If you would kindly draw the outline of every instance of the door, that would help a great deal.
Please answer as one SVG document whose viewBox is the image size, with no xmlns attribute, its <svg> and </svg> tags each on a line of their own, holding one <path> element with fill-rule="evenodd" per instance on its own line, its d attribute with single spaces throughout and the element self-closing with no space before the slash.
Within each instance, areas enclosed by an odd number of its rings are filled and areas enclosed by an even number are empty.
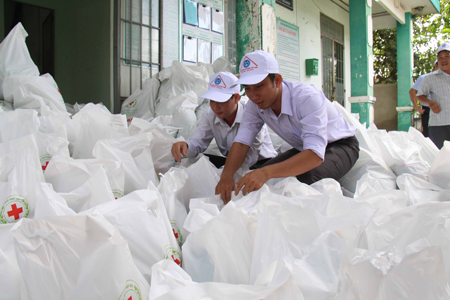
<svg viewBox="0 0 450 300">
<path fill-rule="evenodd" d="M 344 81 L 344 56 L 343 33 L 344 26 L 323 15 L 321 15 L 321 27 L 322 49 L 322 61 L 323 91 L 326 97 L 331 101 L 336 101 L 343 105 L 344 105 L 345 94 Z"/>
</svg>

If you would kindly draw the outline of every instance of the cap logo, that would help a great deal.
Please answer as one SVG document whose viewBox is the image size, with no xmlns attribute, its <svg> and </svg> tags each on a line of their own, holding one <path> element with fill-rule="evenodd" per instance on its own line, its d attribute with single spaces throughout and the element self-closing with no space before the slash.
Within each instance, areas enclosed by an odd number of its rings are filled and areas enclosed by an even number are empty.
<svg viewBox="0 0 450 300">
<path fill-rule="evenodd" d="M 258 65 L 252 60 L 246 56 L 245 56 L 242 64 L 240 72 L 243 73 L 250 71 L 251 71 L 258 68 Z"/>
<path fill-rule="evenodd" d="M 225 83 L 220 75 L 219 75 L 211 82 L 210 86 L 213 88 L 220 89 L 226 89 L 227 87 Z"/>
</svg>

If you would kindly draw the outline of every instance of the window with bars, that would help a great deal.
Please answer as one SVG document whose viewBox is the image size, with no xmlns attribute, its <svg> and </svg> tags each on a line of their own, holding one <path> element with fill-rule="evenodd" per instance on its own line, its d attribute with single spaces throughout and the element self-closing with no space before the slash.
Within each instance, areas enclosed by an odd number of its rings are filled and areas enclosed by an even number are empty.
<svg viewBox="0 0 450 300">
<path fill-rule="evenodd" d="M 322 48 L 322 65 L 323 87 L 323 91 L 326 97 L 331 101 L 336 101 L 343 105 L 345 100 L 344 71 L 344 29 L 343 25 L 321 14 L 321 26 Z"/>
<path fill-rule="evenodd" d="M 160 14 L 161 0 L 119 0 L 120 4 L 119 8 L 120 12 L 119 35 L 118 67 L 119 89 L 120 100 L 123 100 L 129 96 L 138 88 L 142 88 L 142 84 L 146 79 L 150 78 L 159 72 L 161 68 L 160 49 L 161 32 L 160 19 Z"/>
</svg>

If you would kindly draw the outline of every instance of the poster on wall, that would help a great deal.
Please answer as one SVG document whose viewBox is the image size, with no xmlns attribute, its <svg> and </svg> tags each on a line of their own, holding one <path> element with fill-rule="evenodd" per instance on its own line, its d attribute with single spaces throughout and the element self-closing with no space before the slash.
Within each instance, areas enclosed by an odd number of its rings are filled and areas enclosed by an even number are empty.
<svg viewBox="0 0 450 300">
<path fill-rule="evenodd" d="M 191 50 L 182 48 L 183 56 L 183 61 L 191 63 L 203 62 L 204 63 L 212 63 L 216 59 L 218 55 L 223 53 L 224 35 L 224 29 L 223 0 L 183 0 L 183 11 L 184 19 L 181 28 L 181 35 L 186 39 L 192 39 L 187 42 L 196 41 L 197 52 L 198 54 L 196 60 L 192 61 Z M 194 45 L 188 42 L 189 48 Z M 187 44 L 183 43 L 183 47 L 187 46 Z M 188 57 L 190 59 L 184 59 Z"/>
<path fill-rule="evenodd" d="M 300 81 L 300 61 L 299 32 L 299 28 L 296 26 L 281 19 L 277 18 L 277 26 L 276 30 L 277 34 L 277 58 L 279 65 L 280 74 L 281 74 L 284 80 L 293 81 Z"/>
</svg>

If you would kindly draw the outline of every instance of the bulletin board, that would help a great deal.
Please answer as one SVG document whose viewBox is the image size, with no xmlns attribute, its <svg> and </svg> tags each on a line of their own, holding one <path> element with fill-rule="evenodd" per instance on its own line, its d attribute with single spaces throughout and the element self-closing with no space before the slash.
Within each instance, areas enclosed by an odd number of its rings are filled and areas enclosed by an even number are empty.
<svg viewBox="0 0 450 300">
<path fill-rule="evenodd" d="M 190 63 L 212 63 L 218 58 L 224 55 L 224 32 L 225 28 L 224 15 L 224 7 L 223 0 L 181 0 L 183 9 L 183 19 L 181 29 L 181 41 L 182 61 Z"/>
<path fill-rule="evenodd" d="M 281 19 L 277 18 L 277 26 L 276 30 L 277 34 L 277 60 L 279 64 L 279 70 L 284 79 L 290 81 L 300 81 L 300 62 L 299 27 L 293 24 L 287 22 Z"/>
</svg>

